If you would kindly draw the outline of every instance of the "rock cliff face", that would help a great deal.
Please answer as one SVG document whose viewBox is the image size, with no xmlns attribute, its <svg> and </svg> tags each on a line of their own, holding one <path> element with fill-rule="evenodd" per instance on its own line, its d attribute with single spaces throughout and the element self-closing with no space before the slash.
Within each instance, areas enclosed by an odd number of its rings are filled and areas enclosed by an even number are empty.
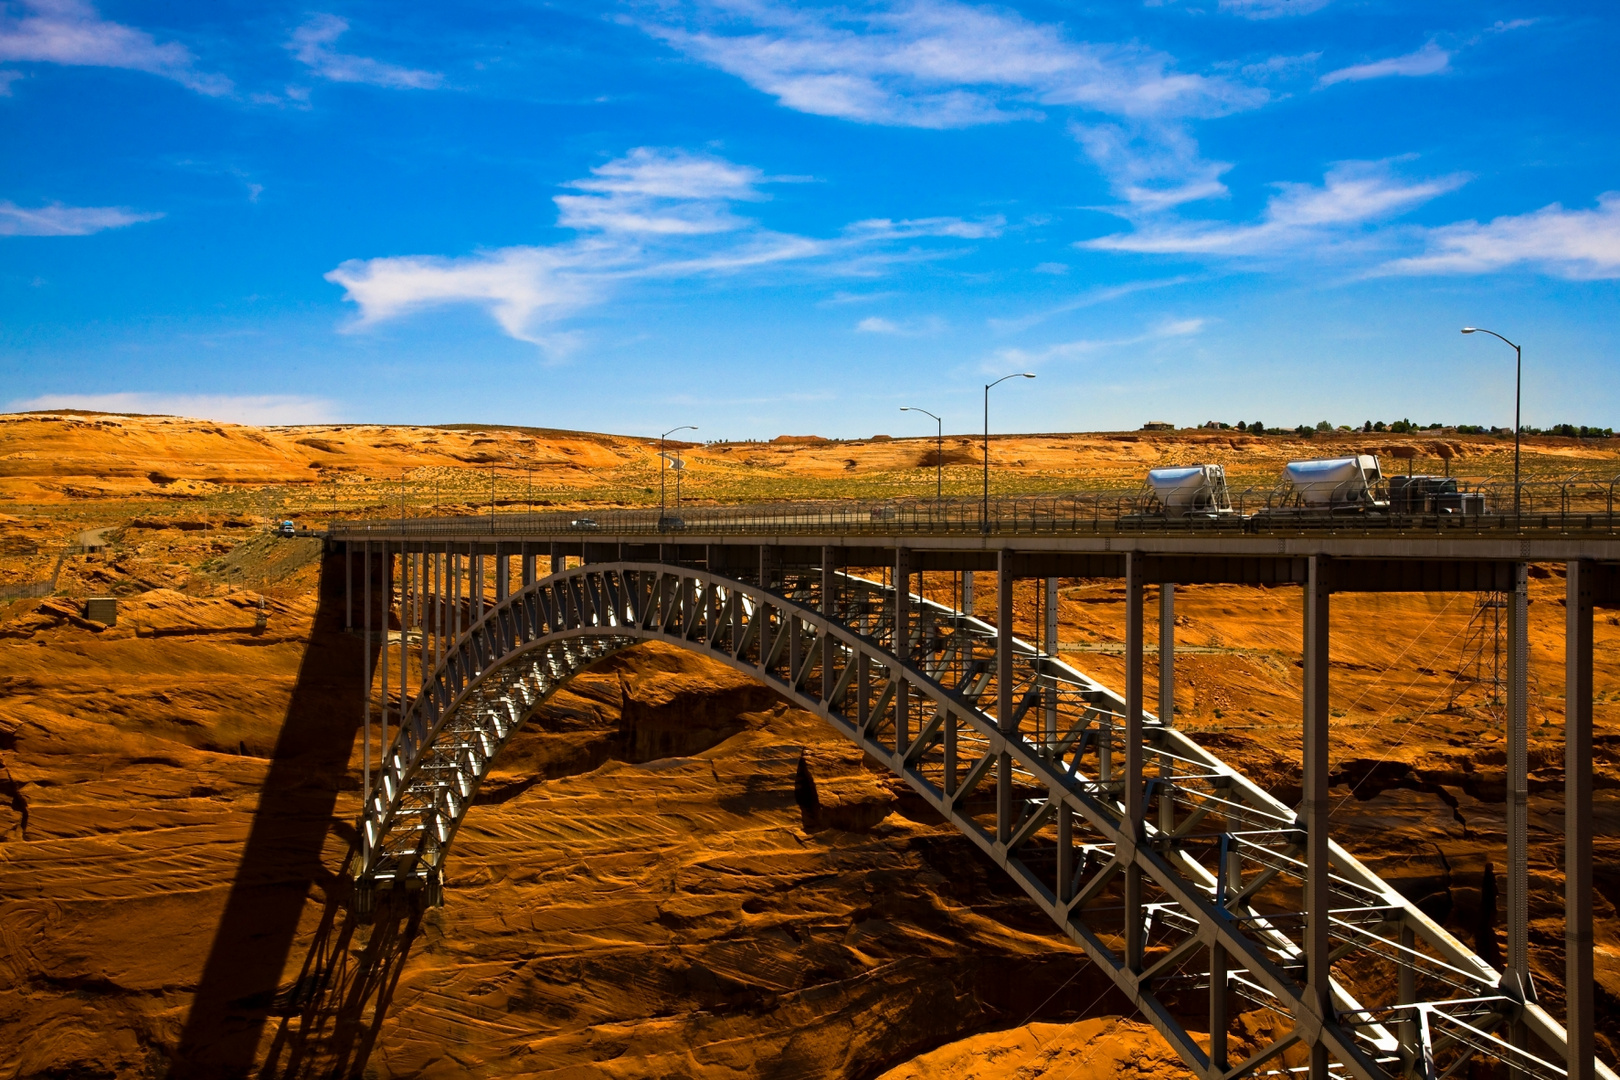
<svg viewBox="0 0 1620 1080">
<path fill-rule="evenodd" d="M 269 541 L 258 526 L 212 514 L 201 529 L 160 527 L 176 514 L 128 513 L 109 553 L 66 559 L 57 597 L 0 603 L 0 1077 L 310 1076 L 1123 1077 L 1179 1075 L 1168 1048 L 996 870 L 832 732 L 732 671 L 669 648 L 642 646 L 603 664 L 545 703 L 505 751 L 454 846 L 443 909 L 385 909 L 367 926 L 345 917 L 346 863 L 359 799 L 362 644 L 342 629 L 340 578 L 322 592 L 317 541 Z M 1499 940 L 1504 754 L 1488 691 L 1465 652 L 1474 597 L 1336 597 L 1332 662 L 1336 835 L 1465 940 L 1486 952 Z M 1298 790 L 1298 590 L 1199 588 L 1178 592 L 1178 724 L 1285 799 Z M 1561 580 L 1552 568 L 1532 583 L 1532 947 L 1538 985 L 1555 1014 L 1561 1007 Z M 1620 871 L 1620 626 L 1606 614 L 1598 630 L 1599 979 L 1605 1056 L 1618 1034 Z M 1121 593 L 1111 582 L 1062 582 L 1063 655 L 1105 682 L 1121 685 Z M 92 592 L 121 598 L 116 627 L 85 620 L 76 599 Z M 1034 591 L 1014 597 L 1020 630 L 1035 621 Z M 59 483 L 43 464 L 19 480 L 29 491 Z M 35 507 L 11 518 L 61 526 L 56 509 Z M 930 574 L 925 588 L 946 600 L 954 582 Z M 994 591 L 980 578 L 979 612 L 993 611 Z"/>
</svg>

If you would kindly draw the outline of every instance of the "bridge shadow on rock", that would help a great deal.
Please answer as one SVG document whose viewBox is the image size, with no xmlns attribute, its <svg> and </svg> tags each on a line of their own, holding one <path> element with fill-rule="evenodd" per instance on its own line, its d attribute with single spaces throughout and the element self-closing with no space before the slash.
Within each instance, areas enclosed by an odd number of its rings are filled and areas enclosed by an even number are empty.
<svg viewBox="0 0 1620 1080">
<path fill-rule="evenodd" d="M 363 639 L 343 632 L 344 596 L 342 556 L 329 556 L 323 561 L 316 616 L 241 859 L 177 1048 L 170 1077 L 179 1080 L 250 1076 L 267 1021 L 278 1010 L 277 992 L 301 923 L 309 912 L 312 890 L 325 896 L 329 921 L 334 905 L 348 894 L 348 878 L 323 866 L 323 852 L 334 835 L 353 831 L 333 817 L 339 791 L 352 781 L 346 772 L 361 722 Z"/>
<path fill-rule="evenodd" d="M 283 1017 L 259 1074 L 260 1078 L 341 1078 L 362 1076 L 412 945 L 420 929 L 421 908 L 414 897 L 383 896 L 370 919 L 355 917 L 340 890 L 333 890 L 301 973 L 275 1010 Z M 359 930 L 363 922 L 370 927 L 366 933 Z M 364 940 L 356 949 L 356 936 Z"/>
</svg>

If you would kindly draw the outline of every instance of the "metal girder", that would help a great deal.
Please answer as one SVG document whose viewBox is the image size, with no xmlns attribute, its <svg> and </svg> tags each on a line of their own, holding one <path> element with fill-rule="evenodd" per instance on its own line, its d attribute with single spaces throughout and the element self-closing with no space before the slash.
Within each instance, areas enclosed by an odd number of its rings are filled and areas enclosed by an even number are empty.
<svg viewBox="0 0 1620 1080">
<path fill-rule="evenodd" d="M 1186 737 L 1142 711 L 1139 684 L 1131 701 L 986 622 L 910 595 L 902 608 L 892 588 L 823 567 L 802 574 L 773 550 L 770 590 L 707 570 L 663 563 L 588 563 L 527 585 L 474 623 L 451 648 L 406 710 L 365 799 L 357 874 L 362 889 L 417 886 L 440 896 L 446 857 L 480 782 L 526 716 L 568 680 L 608 656 L 644 641 L 661 640 L 713 657 L 768 684 L 798 707 L 815 713 L 898 776 L 1024 889 L 1206 1080 L 1247 1075 L 1296 1043 L 1306 1043 L 1321 1076 L 1331 1067 L 1370 1080 L 1406 1073 L 1431 1079 L 1469 1054 L 1528 1058 L 1492 1033 L 1511 1019 L 1556 1053 L 1564 1047 L 1563 1031 L 1533 1003 L 1485 1014 L 1472 1002 L 1505 1000 L 1495 972 L 1326 836 L 1326 815 L 1313 807 L 1304 820 Z M 1176 1002 L 1189 980 L 1212 988 L 1210 1017 L 1224 1017 L 1229 993 L 1291 1017 L 1290 1034 L 1233 1069 L 1224 1062 L 1225 1035 L 1205 1046 L 1184 1027 Z M 1393 965 L 1402 990 L 1362 1004 L 1334 974 L 1338 962 Z M 1444 1033 L 1405 1053 L 1387 1025 Z M 1313 575 L 1322 598 L 1340 581 L 1343 562 L 1322 560 Z M 1049 737 L 1046 710 L 1027 706 L 1049 695 L 1065 737 Z M 1134 556 L 1136 591 L 1154 576 L 1155 557 Z M 904 658 L 892 652 L 897 607 L 907 612 Z M 1270 573 L 1281 561 L 1216 568 L 1205 573 Z M 1325 669 L 1322 639 L 1313 635 L 1312 673 Z M 1161 777 L 1142 777 L 1142 764 L 1159 760 Z M 992 775 L 997 798 L 974 797 Z M 1399 925 L 1398 944 L 1372 930 Z M 1209 971 L 1187 971 L 1208 948 Z M 1306 918 L 1293 915 L 1308 881 Z M 1003 574 L 1011 575 L 1017 556 L 1001 555 Z M 1162 801 L 1157 820 L 1145 810 L 1154 797 Z M 912 739 L 909 717 L 927 718 Z"/>
</svg>

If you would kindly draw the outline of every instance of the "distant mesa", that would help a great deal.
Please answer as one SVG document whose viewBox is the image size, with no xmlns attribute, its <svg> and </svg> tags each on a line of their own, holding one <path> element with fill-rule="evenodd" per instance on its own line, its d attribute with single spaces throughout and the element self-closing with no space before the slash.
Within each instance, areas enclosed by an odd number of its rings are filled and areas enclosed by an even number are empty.
<svg viewBox="0 0 1620 1080">
<path fill-rule="evenodd" d="M 829 442 L 827 438 L 816 435 L 781 435 L 771 440 L 773 444 L 788 445 L 796 445 L 817 444 Z"/>
</svg>

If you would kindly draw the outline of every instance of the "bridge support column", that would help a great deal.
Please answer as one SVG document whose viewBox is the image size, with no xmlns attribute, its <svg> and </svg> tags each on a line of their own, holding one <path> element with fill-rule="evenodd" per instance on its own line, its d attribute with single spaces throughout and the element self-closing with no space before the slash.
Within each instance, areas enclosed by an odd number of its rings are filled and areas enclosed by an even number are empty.
<svg viewBox="0 0 1620 1080">
<path fill-rule="evenodd" d="M 776 556 L 775 548 L 771 545 L 761 543 L 758 555 L 760 587 L 766 591 L 771 591 L 773 584 Z"/>
<path fill-rule="evenodd" d="M 1175 652 L 1174 613 L 1175 585 L 1167 582 L 1160 585 L 1159 608 L 1159 665 L 1158 716 L 1161 724 L 1166 727 L 1174 726 L 1174 662 Z"/>
<path fill-rule="evenodd" d="M 475 624 L 484 616 L 484 573 L 483 556 L 474 548 L 472 553 L 469 557 L 471 565 L 471 594 L 472 606 L 470 612 L 470 621 Z"/>
<path fill-rule="evenodd" d="M 1511 991 L 1529 1000 L 1532 995 L 1528 963 L 1528 797 L 1527 752 L 1528 570 L 1526 563 L 1514 564 L 1514 588 L 1508 603 L 1509 622 L 1506 827 L 1507 837 L 1507 924 L 1508 952 L 1505 972 Z M 1514 1024 L 1511 1031 L 1512 1044 L 1522 1048 L 1527 1045 L 1522 1024 Z"/>
<path fill-rule="evenodd" d="M 451 641 L 459 639 L 462 627 L 462 567 L 459 553 L 452 551 L 448 554 L 449 569 L 451 578 L 449 591 L 451 600 Z"/>
<path fill-rule="evenodd" d="M 901 661 L 911 660 L 911 583 L 912 569 L 909 549 L 897 547 L 895 552 L 894 581 L 895 602 L 893 636 L 893 652 Z M 909 684 L 903 679 L 899 679 L 895 690 L 895 753 L 902 755 L 909 749 L 911 738 L 911 697 Z"/>
<path fill-rule="evenodd" d="M 1015 732 L 1014 715 L 1014 693 L 1013 602 L 1014 580 L 1011 552 L 1003 548 L 998 554 L 997 575 L 997 628 L 996 647 L 997 723 L 1001 732 L 1010 735 Z M 997 783 L 997 840 L 1004 845 L 1010 839 L 1013 822 L 1012 758 L 1004 752 L 998 756 L 996 767 Z"/>
<path fill-rule="evenodd" d="M 1042 651 L 1055 658 L 1058 654 L 1059 586 L 1057 577 L 1049 577 L 1044 580 L 1044 640 Z M 1058 740 L 1058 688 L 1054 683 L 1043 689 L 1044 737 L 1046 752 L 1050 755 Z"/>
<path fill-rule="evenodd" d="M 1135 845 L 1145 840 L 1143 793 L 1143 743 L 1144 665 L 1143 624 L 1144 561 L 1140 553 L 1130 552 L 1126 558 L 1126 690 L 1125 773 L 1122 798 L 1126 831 Z M 1145 943 L 1142 913 L 1142 878 L 1140 865 L 1132 860 L 1125 869 L 1124 895 L 1125 965 L 1131 971 L 1141 971 Z"/>
<path fill-rule="evenodd" d="M 831 616 L 837 611 L 836 549 L 830 546 L 823 546 L 821 553 L 821 613 Z M 821 643 L 821 701 L 830 703 L 837 680 L 834 669 L 836 653 L 832 634 L 824 634 Z"/>
<path fill-rule="evenodd" d="M 1567 563 L 1566 600 L 1566 856 L 1566 989 L 1569 1080 L 1592 1080 L 1595 1073 L 1595 989 L 1593 903 L 1593 655 L 1594 563 L 1579 561 Z"/>
<path fill-rule="evenodd" d="M 521 584 L 524 589 L 536 582 L 536 566 L 537 556 L 531 549 L 531 545 L 526 541 L 521 544 L 520 565 Z"/>
<path fill-rule="evenodd" d="M 493 560 L 495 602 L 497 606 L 504 603 L 509 593 L 510 575 L 510 553 L 505 545 L 497 543 Z"/>
<path fill-rule="evenodd" d="M 345 631 L 353 631 L 353 574 L 354 552 L 352 544 L 345 544 Z"/>
<path fill-rule="evenodd" d="M 566 558 L 561 552 L 559 544 L 554 542 L 549 545 L 550 574 L 561 573 L 566 567 Z"/>
<path fill-rule="evenodd" d="M 362 651 L 363 663 L 363 740 L 362 745 L 363 775 L 362 796 L 369 808 L 371 784 L 370 780 L 371 712 L 370 707 L 372 674 L 371 665 L 372 583 L 373 568 L 371 543 L 367 540 L 363 545 L 363 647 Z M 362 829 L 361 842 L 362 860 L 369 858 L 369 835 Z"/>
<path fill-rule="evenodd" d="M 1225 948 L 1217 941 L 1210 945 L 1210 996 L 1209 1000 L 1210 1064 L 1215 1071 L 1224 1071 L 1228 1066 L 1227 1048 L 1228 1024 L 1228 995 L 1227 960 Z"/>
<path fill-rule="evenodd" d="M 417 650 L 419 669 L 418 687 L 425 684 L 430 671 L 429 595 L 430 583 L 429 571 L 431 560 L 428 544 L 424 540 L 417 558 L 417 597 L 414 619 L 418 634 L 418 645 Z"/>
<path fill-rule="evenodd" d="M 1158 718 L 1161 725 L 1166 728 L 1174 726 L 1174 584 L 1165 581 L 1159 587 L 1158 647 L 1159 651 L 1158 682 Z M 1160 757 L 1159 829 L 1168 835 L 1174 828 L 1174 788 L 1175 762 L 1168 754 Z"/>
<path fill-rule="evenodd" d="M 1331 1018 L 1329 828 L 1328 778 L 1330 765 L 1329 746 L 1329 621 L 1331 588 L 1329 559 L 1314 555 L 1309 559 L 1304 601 L 1303 714 L 1303 803 L 1306 840 L 1305 929 L 1303 947 L 1306 963 L 1305 1007 L 1318 1015 L 1309 1019 L 1314 1024 Z M 1318 1035 L 1309 1041 L 1309 1080 L 1328 1080 L 1328 1049 Z"/>
<path fill-rule="evenodd" d="M 962 571 L 962 588 L 961 611 L 970 616 L 974 613 L 974 591 L 973 587 L 974 577 L 973 571 Z"/>
</svg>

